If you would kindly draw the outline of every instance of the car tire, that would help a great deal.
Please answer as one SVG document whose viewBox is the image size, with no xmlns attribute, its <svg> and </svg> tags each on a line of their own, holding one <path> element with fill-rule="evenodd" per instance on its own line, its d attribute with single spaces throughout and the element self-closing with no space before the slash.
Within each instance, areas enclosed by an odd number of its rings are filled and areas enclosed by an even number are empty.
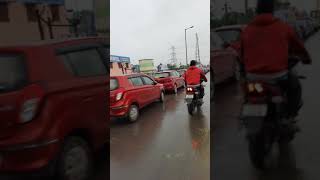
<svg viewBox="0 0 320 180">
<path fill-rule="evenodd" d="M 214 73 L 212 69 L 210 72 L 210 101 L 213 101 L 214 100 L 215 92 L 215 83 L 214 74 L 212 73 Z"/>
<path fill-rule="evenodd" d="M 128 115 L 127 117 L 128 121 L 132 123 L 137 121 L 139 117 L 139 109 L 137 105 L 133 104 L 129 107 Z"/>
<path fill-rule="evenodd" d="M 161 91 L 160 96 L 159 102 L 160 101 L 162 104 L 165 100 L 165 96 L 163 91 Z"/>
<path fill-rule="evenodd" d="M 89 179 L 92 173 L 93 167 L 93 157 L 90 149 L 87 142 L 81 138 L 75 136 L 71 136 L 66 139 L 63 146 L 62 151 L 57 161 L 57 179 L 66 180 L 85 180 Z"/>
<path fill-rule="evenodd" d="M 173 93 L 176 94 L 178 93 L 178 88 L 176 84 L 175 83 Z"/>
<path fill-rule="evenodd" d="M 241 67 L 238 59 L 237 59 L 234 64 L 233 71 L 233 77 L 235 81 L 240 81 L 241 79 Z"/>
</svg>

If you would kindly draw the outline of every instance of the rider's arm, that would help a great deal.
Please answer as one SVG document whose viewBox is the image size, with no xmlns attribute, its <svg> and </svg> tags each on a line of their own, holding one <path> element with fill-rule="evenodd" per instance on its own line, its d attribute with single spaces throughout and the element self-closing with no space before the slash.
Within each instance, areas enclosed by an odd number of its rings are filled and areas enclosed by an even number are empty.
<svg viewBox="0 0 320 180">
<path fill-rule="evenodd" d="M 293 54 L 301 57 L 304 64 L 311 64 L 312 61 L 310 56 L 304 45 L 304 44 L 300 39 L 292 28 L 289 28 L 289 45 L 290 53 L 294 53 Z"/>
<path fill-rule="evenodd" d="M 203 79 L 206 83 L 207 81 L 207 79 L 204 73 L 201 71 L 201 75 L 200 73 L 201 77 L 201 79 Z"/>
</svg>

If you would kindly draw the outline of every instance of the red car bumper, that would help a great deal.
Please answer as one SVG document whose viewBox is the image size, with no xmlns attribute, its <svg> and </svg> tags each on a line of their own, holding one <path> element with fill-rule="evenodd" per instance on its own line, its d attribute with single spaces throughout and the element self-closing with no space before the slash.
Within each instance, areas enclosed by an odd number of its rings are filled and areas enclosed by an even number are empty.
<svg viewBox="0 0 320 180">
<path fill-rule="evenodd" d="M 164 90 L 167 91 L 173 91 L 175 86 L 174 85 L 173 83 L 163 83 Z"/>
<path fill-rule="evenodd" d="M 129 108 L 130 107 L 126 104 L 120 101 L 121 102 L 118 102 L 110 106 L 110 116 L 113 117 L 123 117 L 127 115 Z"/>
<path fill-rule="evenodd" d="M 37 143 L 33 143 L 17 145 L 5 147 L 0 147 L 0 172 L 4 173 L 17 172 L 31 172 L 36 171 L 45 167 L 55 158 L 59 150 L 60 146 L 58 140 L 50 140 Z"/>
</svg>

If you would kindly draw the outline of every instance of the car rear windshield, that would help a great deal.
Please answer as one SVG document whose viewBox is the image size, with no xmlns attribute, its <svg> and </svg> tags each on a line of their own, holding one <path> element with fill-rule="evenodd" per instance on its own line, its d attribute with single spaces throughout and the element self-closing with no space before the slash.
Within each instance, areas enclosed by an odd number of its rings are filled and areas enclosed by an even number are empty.
<svg viewBox="0 0 320 180">
<path fill-rule="evenodd" d="M 165 78 L 170 76 L 170 73 L 157 73 L 153 75 L 155 76 L 153 77 L 158 78 Z"/>
<path fill-rule="evenodd" d="M 118 89 L 119 84 L 118 86 L 118 80 L 114 78 L 111 78 L 110 83 L 110 91 L 112 91 Z"/>
<path fill-rule="evenodd" d="M 12 91 L 17 89 L 24 85 L 25 85 L 27 79 L 26 74 L 26 69 L 23 56 L 22 55 L 12 54 L 0 54 L 0 93 L 3 92 Z"/>
</svg>

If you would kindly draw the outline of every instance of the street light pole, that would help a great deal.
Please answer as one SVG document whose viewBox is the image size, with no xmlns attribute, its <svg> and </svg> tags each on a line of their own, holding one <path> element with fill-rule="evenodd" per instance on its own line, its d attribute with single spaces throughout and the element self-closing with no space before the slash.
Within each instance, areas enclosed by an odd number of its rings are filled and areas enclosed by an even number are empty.
<svg viewBox="0 0 320 180">
<path fill-rule="evenodd" d="M 188 65 L 188 61 L 187 50 L 187 38 L 186 34 L 187 30 L 192 28 L 195 26 L 191 26 L 191 27 L 185 29 L 185 41 L 186 55 L 186 65 Z"/>
</svg>

